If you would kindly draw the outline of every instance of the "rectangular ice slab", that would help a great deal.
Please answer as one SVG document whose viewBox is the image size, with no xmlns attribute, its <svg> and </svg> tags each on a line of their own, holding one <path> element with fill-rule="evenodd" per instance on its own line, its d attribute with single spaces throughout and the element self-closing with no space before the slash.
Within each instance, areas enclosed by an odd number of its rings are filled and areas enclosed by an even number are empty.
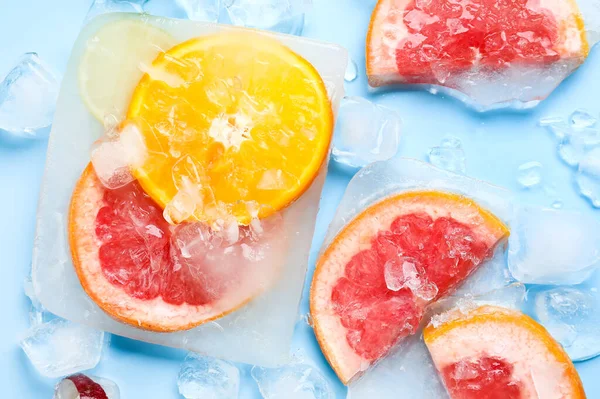
<svg viewBox="0 0 600 399">
<path fill-rule="evenodd" d="M 40 199 L 33 263 L 33 280 L 35 291 L 45 308 L 57 315 L 102 330 L 139 340 L 191 350 L 215 357 L 242 362 L 272 366 L 282 363 L 287 359 L 303 284 L 321 189 L 325 178 L 326 161 L 309 189 L 298 200 L 281 212 L 284 228 L 283 237 L 293 238 L 293 243 L 285 253 L 285 258 L 281 263 L 281 273 L 276 283 L 266 292 L 238 310 L 224 317 L 190 330 L 173 333 L 154 333 L 118 322 L 102 311 L 85 293 L 73 268 L 66 237 L 67 211 L 75 183 L 90 159 L 90 147 L 104 132 L 103 124 L 89 111 L 80 94 L 80 85 L 91 81 L 82 78 L 79 67 L 87 45 L 107 45 L 98 41 L 97 31 L 107 24 L 125 20 L 136 26 L 140 24 L 158 27 L 169 34 L 176 43 L 203 35 L 232 32 L 247 34 L 249 30 L 191 21 L 176 20 L 133 14 L 107 14 L 96 17 L 83 30 L 74 47 L 59 98 L 56 116 L 49 144 L 47 163 Z M 254 32 L 277 39 L 303 57 L 315 67 L 330 90 L 332 106 L 335 114 L 343 95 L 343 78 L 347 62 L 347 53 L 341 47 L 290 36 Z M 118 37 L 119 45 L 125 47 L 132 43 L 139 45 L 140 35 L 130 33 L 124 37 Z M 155 40 L 163 36 L 153 29 Z M 117 59 L 106 61 L 121 65 Z M 119 106 L 128 106 L 126 101 Z"/>
</svg>

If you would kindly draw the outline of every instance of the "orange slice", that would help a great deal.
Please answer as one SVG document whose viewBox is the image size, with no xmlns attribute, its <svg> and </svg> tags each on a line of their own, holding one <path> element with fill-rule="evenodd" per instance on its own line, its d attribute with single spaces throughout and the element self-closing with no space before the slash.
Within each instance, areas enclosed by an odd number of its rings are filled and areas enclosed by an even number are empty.
<svg viewBox="0 0 600 399">
<path fill-rule="evenodd" d="M 140 124 L 149 151 L 145 164 L 132 170 L 144 189 L 161 207 L 165 207 L 185 185 L 194 184 L 201 197 L 192 215 L 196 220 L 211 222 L 232 215 L 242 224 L 248 224 L 253 216 L 263 218 L 289 205 L 309 187 L 327 156 L 333 128 L 332 110 L 323 81 L 314 67 L 304 59 L 274 39 L 255 33 L 247 32 L 243 34 L 220 34 L 192 39 L 174 47 L 154 60 L 151 74 L 145 75 L 135 90 L 127 116 Z"/>
<path fill-rule="evenodd" d="M 565 398 L 575 399 L 586 397 L 579 375 L 567 354 L 542 326 L 526 315 L 514 310 L 493 306 L 483 306 L 463 314 L 458 311 L 449 311 L 448 320 L 426 327 L 424 331 L 424 340 L 452 399 L 465 399 L 488 398 L 492 399 Z"/>
<path fill-rule="evenodd" d="M 404 192 L 390 197 L 369 207 L 342 229 L 318 260 L 310 293 L 310 307 L 316 337 L 325 356 L 343 383 L 346 384 L 383 356 L 402 339 L 415 332 L 421 320 L 425 306 L 452 291 L 487 258 L 493 253 L 495 247 L 506 239 L 509 233 L 507 227 L 496 217 L 469 198 L 457 194 L 435 191 Z"/>
</svg>

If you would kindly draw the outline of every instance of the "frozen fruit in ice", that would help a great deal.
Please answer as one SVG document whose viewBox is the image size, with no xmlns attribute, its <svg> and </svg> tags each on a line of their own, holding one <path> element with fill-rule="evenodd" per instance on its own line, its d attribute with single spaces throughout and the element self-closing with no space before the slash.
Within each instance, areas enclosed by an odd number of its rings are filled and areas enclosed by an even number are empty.
<svg viewBox="0 0 600 399">
<path fill-rule="evenodd" d="M 255 380 L 264 399 L 278 399 L 282 398 L 297 399 L 335 399 L 335 394 L 330 384 L 322 373 L 317 369 L 308 365 L 299 363 L 293 363 L 277 368 L 266 368 L 254 366 L 251 371 L 252 378 Z"/>
<path fill-rule="evenodd" d="M 202 223 L 187 223 L 172 227 L 163 219 L 163 212 L 135 181 L 118 189 L 108 191 L 99 181 L 89 165 L 77 184 L 72 197 L 69 219 L 69 236 L 72 255 L 76 271 L 85 291 L 105 312 L 117 319 L 140 328 L 156 331 L 171 331 L 187 329 L 224 315 L 238 308 L 269 286 L 278 275 L 284 237 L 279 230 L 281 225 L 274 221 L 258 239 L 244 228 L 242 237 L 232 244 L 230 231 L 216 226 L 210 227 Z M 262 263 L 258 264 L 256 259 L 247 259 L 242 254 L 249 249 L 262 254 Z"/>
<path fill-rule="evenodd" d="M 53 399 L 120 399 L 120 392 L 118 387 L 114 382 L 107 379 L 96 377 L 89 377 L 83 374 L 79 373 L 65 378 L 56 385 Z"/>
<path fill-rule="evenodd" d="M 201 399 L 238 398 L 240 379 L 240 372 L 238 368 L 232 364 L 222 360 L 201 356 L 194 353 L 190 353 L 186 357 L 181 367 L 178 377 L 178 382 L 179 393 L 187 399 Z"/>
<path fill-rule="evenodd" d="M 43 138 L 47 136 L 53 117 L 59 90 L 59 80 L 47 65 L 40 59 L 36 53 L 26 53 L 19 59 L 17 63 L 0 82 L 0 129 L 15 135 L 28 138 Z"/>
<path fill-rule="evenodd" d="M 332 110 L 323 81 L 314 67 L 304 59 L 274 39 L 255 33 L 248 32 L 243 34 L 218 34 L 192 39 L 174 47 L 158 57 L 151 65 L 157 76 L 145 75 L 135 90 L 128 112 L 128 118 L 145 121 L 142 131 L 147 141 L 149 156 L 143 166 L 131 170 L 146 192 L 163 208 L 177 195 L 179 181 L 184 177 L 205 188 L 193 215 L 197 220 L 211 222 L 226 215 L 234 215 L 241 224 L 248 224 L 252 217 L 245 203 L 256 203 L 259 218 L 264 218 L 285 207 L 300 196 L 312 183 L 327 155 L 333 127 Z M 176 76 L 186 83 L 177 86 L 169 85 L 160 79 L 161 75 Z M 183 168 L 177 168 L 180 159 L 188 159 Z"/>
<path fill-rule="evenodd" d="M 311 289 L 310 306 L 316 336 L 327 359 L 342 381 L 347 383 L 372 363 L 388 352 L 397 342 L 416 331 L 426 305 L 452 291 L 484 261 L 492 255 L 495 247 L 508 237 L 508 229 L 498 218 L 467 197 L 439 191 L 415 191 L 393 195 L 367 208 L 342 229 L 318 260 Z"/>
<path fill-rule="evenodd" d="M 167 50 L 176 42 L 169 34 L 157 27 L 139 20 L 121 19 L 103 25 L 96 31 L 89 33 L 84 52 L 81 56 L 78 72 L 78 81 L 81 97 L 90 111 L 98 120 L 103 121 L 106 116 L 113 116 L 119 121 L 124 118 L 132 94 L 138 82 L 147 71 L 158 54 Z M 95 28 L 97 24 L 93 24 L 85 29 L 91 30 Z"/>
<path fill-rule="evenodd" d="M 463 92 L 482 105 L 489 106 L 496 102 L 506 102 L 511 100 L 532 101 L 544 98 L 569 73 L 584 61 L 589 49 L 581 16 L 575 1 L 557 0 L 543 2 L 480 0 L 459 1 L 447 0 L 434 1 L 420 0 L 380 0 L 372 15 L 367 41 L 367 73 L 371 87 L 392 84 L 432 84 L 445 86 Z"/>
<path fill-rule="evenodd" d="M 304 25 L 304 13 L 309 10 L 313 0 L 229 0 L 224 3 L 224 8 L 231 22 L 235 25 L 268 30 L 289 34 L 301 35 Z"/>
<path fill-rule="evenodd" d="M 587 279 L 600 265 L 600 222 L 596 219 L 582 213 L 571 211 L 530 207 L 525 207 L 517 210 L 509 240 L 508 263 L 510 271 L 514 278 L 523 283 L 536 284 L 551 284 L 555 285 L 580 283 Z"/>
<path fill-rule="evenodd" d="M 374 103 L 362 97 L 345 97 L 342 101 L 337 119 L 332 154 L 334 161 L 355 168 L 364 166 L 369 163 L 377 161 L 383 161 L 391 158 L 397 154 L 402 124 L 401 118 L 396 111 Z"/>
<path fill-rule="evenodd" d="M 33 365 L 42 375 L 52 378 L 61 377 L 72 373 L 90 369 L 96 366 L 100 360 L 105 341 L 103 332 L 59 318 L 55 318 L 47 322 L 31 327 L 20 341 L 21 346 Z"/>
<path fill-rule="evenodd" d="M 423 333 L 425 343 L 452 399 L 498 398 L 585 398 L 582 383 L 570 359 L 561 346 L 548 333 L 541 325 L 519 311 L 495 306 L 482 306 L 464 313 L 459 309 L 453 309 L 443 323 L 427 326 Z"/>
</svg>

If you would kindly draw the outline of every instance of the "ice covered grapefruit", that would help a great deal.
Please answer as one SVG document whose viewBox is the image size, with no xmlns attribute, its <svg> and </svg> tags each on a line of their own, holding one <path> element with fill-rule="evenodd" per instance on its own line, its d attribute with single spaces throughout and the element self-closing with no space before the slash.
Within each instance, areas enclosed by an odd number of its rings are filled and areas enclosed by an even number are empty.
<svg viewBox="0 0 600 399">
<path fill-rule="evenodd" d="M 568 355 L 543 327 L 527 316 L 518 311 L 494 306 L 482 306 L 466 313 L 455 311 L 456 315 L 444 315 L 448 320 L 431 324 L 425 328 L 423 336 L 436 367 L 442 378 L 452 399 L 508 399 L 567 398 L 574 399 L 586 397 L 578 374 Z"/>
<path fill-rule="evenodd" d="M 90 164 L 83 173 L 74 190 L 69 213 L 69 240 L 75 269 L 85 291 L 103 310 L 116 319 L 147 330 L 166 332 L 187 329 L 222 316 L 240 307 L 265 289 L 278 277 L 281 249 L 285 244 L 280 222 L 263 221 L 259 238 L 250 228 L 242 228 L 234 234 L 221 234 L 200 223 L 186 223 L 171 227 L 164 219 L 162 209 L 144 192 L 136 181 L 115 190 L 104 189 Z"/>
<path fill-rule="evenodd" d="M 490 73 L 515 65 L 546 67 L 550 64 L 559 60 L 581 64 L 589 51 L 582 18 L 575 0 L 458 0 L 379 0 L 372 15 L 367 40 L 367 72 L 370 86 L 376 86 L 398 83 L 443 84 L 447 75 L 478 69 L 482 73 Z"/>
<path fill-rule="evenodd" d="M 496 246 L 505 240 L 509 233 L 507 227 L 496 217 L 469 198 L 457 194 L 434 191 L 416 191 L 398 194 L 387 198 L 367 208 L 343 228 L 324 251 L 317 263 L 310 294 L 310 308 L 316 337 L 324 354 L 342 382 L 346 384 L 386 353 L 403 338 L 415 332 L 421 320 L 425 306 L 451 291 L 492 254 Z"/>
</svg>

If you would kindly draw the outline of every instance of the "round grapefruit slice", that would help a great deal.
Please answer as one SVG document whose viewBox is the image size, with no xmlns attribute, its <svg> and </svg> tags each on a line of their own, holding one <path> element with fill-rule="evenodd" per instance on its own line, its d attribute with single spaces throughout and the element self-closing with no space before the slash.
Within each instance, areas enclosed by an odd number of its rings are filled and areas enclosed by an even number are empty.
<svg viewBox="0 0 600 399">
<path fill-rule="evenodd" d="M 423 334 L 426 345 L 452 399 L 472 399 L 487 398 L 491 399 L 564 398 L 576 399 L 586 397 L 578 374 L 568 355 L 543 327 L 527 316 L 518 311 L 494 306 L 482 306 L 464 314 L 459 312 L 454 318 L 451 312 L 447 321 L 426 326 Z"/>
<path fill-rule="evenodd" d="M 512 64 L 547 67 L 550 63 L 571 58 L 578 64 L 587 56 L 589 49 L 581 15 L 574 0 L 542 0 L 538 1 L 514 0 L 470 0 L 466 1 L 444 0 L 380 0 L 373 12 L 367 37 L 366 55 L 369 84 L 374 87 L 398 83 L 444 84 L 446 74 L 481 69 L 491 71 L 504 69 Z"/>
<path fill-rule="evenodd" d="M 144 192 L 136 181 L 116 190 L 107 190 L 100 182 L 89 164 L 77 184 L 72 197 L 69 216 L 69 240 L 75 269 L 85 291 L 106 313 L 120 321 L 151 331 L 167 332 L 187 329 L 220 317 L 237 309 L 271 285 L 278 275 L 284 241 L 279 220 L 269 224 L 267 219 L 261 226 L 260 239 L 248 228 L 242 228 L 229 243 L 230 234 L 217 234 L 202 223 L 186 223 L 171 227 L 163 218 L 161 208 Z"/>
<path fill-rule="evenodd" d="M 346 384 L 385 354 L 401 339 L 415 332 L 421 320 L 425 306 L 454 289 L 487 258 L 493 253 L 494 248 L 508 236 L 508 229 L 499 219 L 470 199 L 456 194 L 433 191 L 416 191 L 402 193 L 385 199 L 367 208 L 340 231 L 323 253 L 317 263 L 310 294 L 310 307 L 316 337 L 324 354 L 342 382 Z"/>
</svg>

